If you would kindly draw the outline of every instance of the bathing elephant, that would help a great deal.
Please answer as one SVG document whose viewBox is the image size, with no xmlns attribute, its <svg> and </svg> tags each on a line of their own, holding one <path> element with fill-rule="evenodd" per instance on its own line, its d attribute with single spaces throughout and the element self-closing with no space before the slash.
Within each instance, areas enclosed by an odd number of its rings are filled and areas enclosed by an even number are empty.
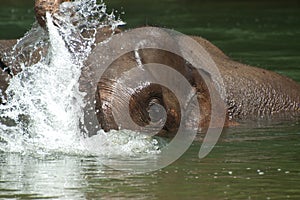
<svg viewBox="0 0 300 200">
<path fill-rule="evenodd" d="M 116 120 L 112 110 L 117 109 L 120 115 L 128 109 L 128 105 L 123 104 L 123 99 L 126 95 L 130 99 L 129 106 L 130 116 L 135 123 L 143 127 L 155 122 L 159 128 L 163 119 L 159 119 L 164 108 L 167 118 L 163 120 L 163 125 L 158 132 L 158 136 L 171 137 L 175 135 L 178 129 L 182 115 L 180 105 L 176 96 L 167 88 L 158 84 L 152 84 L 142 85 L 137 88 L 127 88 L 120 84 L 126 72 L 136 67 L 140 64 L 159 63 L 165 65 L 170 66 L 184 76 L 185 78 L 196 91 L 198 105 L 200 110 L 199 116 L 190 110 L 190 117 L 186 124 L 188 125 L 194 123 L 193 118 L 197 119 L 197 126 L 199 130 L 208 126 L 211 120 L 211 91 L 216 91 L 215 85 L 210 82 L 212 76 L 207 72 L 199 74 L 194 66 L 189 63 L 183 58 L 173 53 L 157 49 L 143 49 L 138 51 L 141 63 L 137 63 L 134 50 L 125 54 L 114 61 L 104 73 L 102 77 L 98 77 L 97 89 L 95 95 L 96 103 L 95 107 L 98 120 L 102 128 L 106 131 L 115 130 L 121 128 L 132 129 L 131 125 L 121 124 Z M 278 114 L 287 113 L 299 116 L 300 112 L 300 85 L 291 79 L 273 72 L 239 63 L 231 59 L 227 56 L 219 49 L 211 43 L 203 38 L 196 36 L 190 36 L 207 51 L 216 65 L 219 72 L 223 79 L 226 96 L 216 95 L 223 104 L 217 105 L 219 109 L 226 109 L 225 124 L 220 124 L 226 126 L 235 125 L 235 121 L 264 116 L 273 116 Z M 10 69 L 1 72 L 0 77 L 0 81 L 2 92 L 7 87 L 10 77 L 7 73 L 18 73 L 19 70 L 14 70 L 14 66 L 8 66 L 2 59 L 5 52 L 9 51 L 16 41 L 0 41 L 0 62 L 2 69 Z M 58 6 L 65 0 L 37 0 L 35 5 L 36 19 L 43 28 L 45 25 L 45 14 L 47 10 L 51 13 L 58 12 Z M 81 89 L 86 91 L 89 84 L 89 73 L 98 61 L 93 55 L 101 54 L 101 48 L 97 46 L 92 50 L 92 55 L 87 58 L 80 81 Z M 118 30 L 113 32 L 108 28 L 102 28 L 97 30 L 96 43 L 103 41 L 113 34 L 118 34 L 122 31 Z"/>
<path fill-rule="evenodd" d="M 214 95 L 214 98 L 219 98 L 225 104 L 226 114 L 225 126 L 236 125 L 236 121 L 267 117 L 277 117 L 282 114 L 297 116 L 300 114 L 300 85 L 291 79 L 274 72 L 250 66 L 234 61 L 227 56 L 219 49 L 211 43 L 203 38 L 195 36 L 190 36 L 209 53 L 222 77 L 226 96 Z M 179 101 L 173 93 L 167 88 L 156 84 L 145 85 L 138 85 L 133 93 L 122 85 L 127 74 L 133 67 L 138 68 L 135 52 L 130 52 L 114 61 L 99 80 L 98 87 L 96 92 L 97 108 L 99 111 L 98 119 L 105 131 L 113 129 L 124 128 L 131 128 L 121 122 L 127 119 L 122 120 L 122 116 L 116 116 L 127 111 L 128 104 L 122 102 L 125 96 L 130 96 L 129 106 L 130 116 L 137 125 L 144 127 L 151 123 L 152 119 L 151 114 L 150 107 L 157 104 L 161 105 L 167 112 L 167 117 L 163 128 L 158 135 L 165 136 L 173 136 L 178 130 L 182 115 Z M 138 51 L 142 65 L 154 63 L 162 64 L 166 66 L 170 66 L 184 76 L 187 81 L 196 89 L 198 103 L 200 110 L 200 116 L 195 112 L 188 113 L 193 118 L 184 123 L 188 126 L 193 124 L 193 119 L 199 119 L 198 129 L 205 131 L 211 120 L 211 109 L 212 105 L 211 98 L 212 92 L 217 90 L 212 82 L 210 73 L 206 71 L 199 74 L 195 66 L 190 65 L 181 57 L 173 53 L 157 49 L 143 49 Z M 91 55 L 86 63 L 89 69 L 96 65 L 98 61 L 95 56 Z M 101 53 L 101 47 L 95 47 L 93 54 Z M 118 112 L 112 113 L 113 107 L 117 107 Z M 217 105 L 217 109 L 221 110 L 224 105 Z M 157 112 L 162 112 L 158 107 Z M 159 122 L 159 118 L 153 121 Z M 116 122 L 115 118 L 121 119 Z M 177 83 L 179 88 L 181 83 Z M 218 120 L 214 123 L 218 124 Z"/>
</svg>

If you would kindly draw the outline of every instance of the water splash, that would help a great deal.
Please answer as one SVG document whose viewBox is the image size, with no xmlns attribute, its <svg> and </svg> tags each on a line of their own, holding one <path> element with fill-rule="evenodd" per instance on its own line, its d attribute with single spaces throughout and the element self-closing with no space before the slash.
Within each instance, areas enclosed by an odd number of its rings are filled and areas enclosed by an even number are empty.
<svg viewBox="0 0 300 200">
<path fill-rule="evenodd" d="M 2 130 L 2 138 L 7 140 L 6 150 L 11 151 L 15 150 L 23 152 L 29 149 L 36 147 L 43 149 L 51 148 L 68 150 L 77 143 L 79 137 L 75 135 L 80 132 L 78 123 L 81 115 L 82 96 L 78 89 L 78 82 L 81 66 L 73 63 L 71 55 L 65 45 L 65 43 L 59 33 L 58 29 L 53 24 L 50 15 L 47 15 L 49 35 L 49 47 L 47 56 L 37 63 L 29 67 L 23 68 L 23 71 L 13 77 L 7 90 L 7 104 L 0 107 L 1 111 L 1 118 L 9 120 L 12 125 L 10 129 L 6 124 L 0 127 L 1 128 L 5 127 L 6 131 Z"/>
<path fill-rule="evenodd" d="M 116 155 L 138 153 L 159 153 L 157 141 L 141 134 L 128 131 L 114 131 L 110 133 L 99 131 L 97 135 L 91 138 L 85 138 L 79 128 L 83 115 L 84 104 L 83 100 L 84 94 L 79 91 L 79 79 L 84 61 L 90 53 L 95 44 L 96 30 L 105 27 L 109 27 L 113 30 L 124 23 L 113 14 L 107 14 L 105 3 L 97 4 L 95 0 L 78 0 L 74 2 L 66 2 L 61 7 L 61 12 L 52 17 L 47 13 L 47 31 L 41 28 L 35 23 L 32 28 L 15 46 L 12 52 L 7 53 L 5 60 L 15 74 L 11 80 L 7 92 L 7 103 L 0 106 L 0 150 L 7 152 L 14 152 L 36 154 L 68 153 L 75 154 L 94 154 L 82 144 L 83 140 L 93 143 L 97 143 L 102 154 L 108 154 L 114 151 Z"/>
<path fill-rule="evenodd" d="M 9 67 L 13 76 L 21 71 L 26 67 L 31 66 L 39 62 L 43 62 L 48 52 L 49 46 L 49 36 L 47 32 L 36 23 L 34 23 L 30 31 L 25 34 L 23 38 L 19 39 L 10 52 L 6 52 L 4 55 L 3 60 Z"/>
<path fill-rule="evenodd" d="M 95 40 L 97 32 L 97 30 L 105 27 L 109 27 L 113 32 L 118 26 L 126 24 L 119 18 L 116 18 L 113 12 L 111 14 L 107 14 L 107 9 L 105 3 L 101 2 L 100 4 L 97 4 L 97 0 L 78 0 L 74 2 L 66 2 L 62 4 L 61 8 L 61 12 L 54 15 L 54 22 L 59 28 L 60 35 L 64 38 L 65 42 L 68 44 L 68 48 L 70 52 L 79 64 L 91 53 L 92 48 L 95 44 Z"/>
</svg>

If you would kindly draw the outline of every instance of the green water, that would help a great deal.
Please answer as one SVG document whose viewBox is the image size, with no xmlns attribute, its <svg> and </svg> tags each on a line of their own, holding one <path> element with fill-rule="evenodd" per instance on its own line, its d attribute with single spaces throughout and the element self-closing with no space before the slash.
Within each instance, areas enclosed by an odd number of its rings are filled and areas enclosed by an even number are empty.
<svg viewBox="0 0 300 200">
<path fill-rule="evenodd" d="M 75 156 L 57 155 L 44 159 L 5 153 L 0 153 L 0 198 L 25 199 L 59 198 L 64 199 L 195 199 L 300 199 L 300 126 L 299 122 L 281 122 L 266 124 L 248 124 L 224 130 L 222 137 L 212 152 L 204 160 L 199 160 L 197 156 L 201 143 L 197 142 L 177 161 L 163 170 L 147 174 L 134 175 L 116 171 L 101 165 L 95 158 Z M 300 1 L 220 1 L 174 0 L 110 0 L 107 6 L 126 12 L 120 16 L 129 24 L 123 29 L 146 25 L 152 25 L 172 28 L 186 34 L 199 35 L 208 39 L 223 50 L 226 54 L 238 61 L 275 71 L 290 77 L 300 82 Z M 0 10 L 0 39 L 8 39 L 21 37 L 30 27 L 34 19 L 32 10 L 33 2 L 18 0 L 2 0 Z"/>
</svg>

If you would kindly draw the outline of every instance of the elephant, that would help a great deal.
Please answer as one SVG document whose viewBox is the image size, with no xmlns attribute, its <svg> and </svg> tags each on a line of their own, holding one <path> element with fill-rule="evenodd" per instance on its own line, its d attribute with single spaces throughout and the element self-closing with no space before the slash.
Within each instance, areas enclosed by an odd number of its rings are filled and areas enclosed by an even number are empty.
<svg viewBox="0 0 300 200">
<path fill-rule="evenodd" d="M 280 115 L 285 114 L 298 117 L 300 109 L 300 85 L 291 79 L 271 71 L 266 70 L 246 65 L 232 60 L 219 49 L 208 41 L 200 37 L 192 36 L 191 38 L 201 45 L 209 54 L 215 63 L 223 79 L 226 95 L 222 100 L 225 104 L 226 114 L 225 126 L 233 126 L 238 124 L 235 122 L 264 117 L 276 118 Z M 126 88 L 122 87 L 122 76 L 133 67 L 138 67 L 134 52 L 130 52 L 116 60 L 111 64 L 109 69 L 104 73 L 99 82 L 96 94 L 96 99 L 98 103 L 97 107 L 99 111 L 98 119 L 105 131 L 114 129 L 118 129 L 118 127 L 129 128 L 124 124 L 115 121 L 115 117 L 122 118 L 122 116 L 116 116 L 116 113 L 112 113 L 113 107 L 117 107 L 118 113 L 126 113 L 127 105 L 122 103 L 124 96 L 128 95 L 132 95 L 131 100 L 129 105 L 130 115 L 135 123 L 143 127 L 149 124 L 151 120 L 149 116 L 149 107 L 154 103 L 162 105 L 167 112 L 167 117 L 166 122 L 162 130 L 157 134 L 160 136 L 172 137 L 178 130 L 181 118 L 181 109 L 173 93 L 166 88 L 153 84 L 146 86 L 142 89 L 138 89 L 132 94 Z M 143 65 L 154 63 L 159 63 L 167 66 L 171 66 L 182 74 L 197 91 L 197 97 L 200 108 L 200 116 L 195 116 L 195 113 L 191 113 L 192 118 L 199 118 L 198 130 L 205 130 L 209 125 L 211 118 L 211 109 L 212 103 L 210 98 L 211 92 L 209 83 L 203 79 L 211 79 L 209 73 L 203 73 L 199 76 L 196 69 L 192 66 L 186 63 L 184 59 L 172 53 L 156 49 L 143 49 L 138 52 Z M 87 67 L 90 68 L 98 61 L 92 55 L 87 62 Z M 101 53 L 101 48 L 94 48 L 94 54 Z M 222 105 L 218 105 L 218 109 L 222 109 Z M 185 122 L 189 124 L 193 122 Z"/>
<path fill-rule="evenodd" d="M 201 115 L 191 112 L 190 117 L 198 120 L 196 125 L 199 131 L 207 128 L 211 120 L 211 111 L 212 103 L 210 97 L 210 89 L 216 90 L 215 86 L 204 80 L 211 80 L 210 74 L 206 72 L 201 74 L 197 73 L 197 69 L 181 57 L 170 52 L 157 49 L 141 49 L 139 52 L 141 63 L 137 63 L 135 52 L 129 52 L 114 61 L 105 72 L 102 77 L 98 77 L 97 91 L 95 93 L 97 117 L 102 129 L 107 132 L 113 130 L 117 130 L 121 128 L 131 129 L 130 125 L 120 124 L 115 119 L 112 110 L 116 107 L 120 114 L 127 109 L 128 105 L 123 105 L 122 100 L 124 96 L 130 96 L 129 109 L 131 118 L 138 126 L 145 127 L 154 121 L 160 127 L 161 119 L 154 114 L 150 108 L 154 108 L 157 113 L 163 112 L 159 109 L 164 108 L 166 113 L 166 118 L 161 128 L 159 128 L 157 135 L 164 137 L 173 137 L 178 130 L 182 115 L 182 111 L 175 95 L 167 88 L 158 84 L 148 84 L 138 88 L 124 88 L 119 81 L 126 72 L 140 64 L 159 63 L 165 65 L 170 66 L 184 76 L 196 91 L 197 99 Z M 300 84 L 287 77 L 274 72 L 240 63 L 231 59 L 223 53 L 220 49 L 204 38 L 197 36 L 189 36 L 207 51 L 217 67 L 223 79 L 224 87 L 227 95 L 218 97 L 224 105 L 218 105 L 220 109 L 226 109 L 225 123 L 220 126 L 233 126 L 238 125 L 238 121 L 243 120 L 259 118 L 264 116 L 269 117 L 280 115 L 286 115 L 299 116 L 300 112 Z M 0 41 L 0 63 L 2 70 L 0 76 L 0 86 L 3 93 L 9 83 L 14 66 L 9 66 L 3 59 L 5 52 L 10 51 L 17 40 L 3 41 Z M 45 15 L 46 11 L 52 13 L 59 12 L 58 6 L 66 0 L 36 0 L 35 7 L 36 18 L 41 27 L 45 27 Z M 94 66 L 97 61 L 94 56 L 89 56 L 84 64 L 83 74 L 80 79 L 81 89 L 87 89 L 89 77 L 88 72 Z M 118 29 L 114 31 L 108 28 L 98 28 L 95 43 L 97 44 L 114 35 L 120 34 L 122 31 Z M 97 45 L 93 50 L 92 54 L 96 55 L 102 51 Z M 186 123 L 194 123 L 193 119 Z M 130 89 L 135 91 L 129 92 Z"/>
</svg>

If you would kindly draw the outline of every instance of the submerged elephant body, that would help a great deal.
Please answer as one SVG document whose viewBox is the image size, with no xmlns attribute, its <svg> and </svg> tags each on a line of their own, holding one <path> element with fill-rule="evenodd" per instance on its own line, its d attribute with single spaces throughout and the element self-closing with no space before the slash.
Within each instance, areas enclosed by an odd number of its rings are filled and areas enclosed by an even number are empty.
<svg viewBox="0 0 300 200">
<path fill-rule="evenodd" d="M 182 57 L 169 52 L 157 49 L 142 49 L 138 51 L 141 64 L 136 60 L 136 52 L 132 51 L 122 56 L 113 62 L 105 72 L 102 77 L 93 77 L 99 80 L 95 94 L 96 100 L 96 111 L 99 122 L 105 131 L 122 128 L 131 129 L 131 125 L 126 125 L 126 119 L 121 121 L 115 120 L 115 117 L 124 119 L 123 113 L 130 109 L 129 114 L 135 124 L 141 127 L 147 126 L 151 123 L 158 126 L 159 136 L 173 136 L 178 129 L 182 115 L 182 110 L 175 95 L 167 88 L 157 84 L 147 84 L 136 87 L 125 86 L 121 83 L 129 77 L 134 78 L 136 74 L 126 73 L 142 64 L 157 63 L 170 66 L 184 76 L 195 90 L 201 115 L 199 116 L 192 109 L 186 124 L 188 126 L 196 121 L 199 129 L 207 127 L 211 119 L 211 109 L 212 103 L 210 97 L 210 89 L 216 90 L 215 86 L 205 81 L 211 78 L 209 73 L 198 74 L 196 68 L 185 61 Z M 225 126 L 227 126 L 235 123 L 236 120 L 265 116 L 271 116 L 282 113 L 287 113 L 299 116 L 300 112 L 300 85 L 294 81 L 288 78 L 273 72 L 258 68 L 245 65 L 232 60 L 228 57 L 219 49 L 208 41 L 200 37 L 193 36 L 192 38 L 206 50 L 214 61 L 223 80 L 226 96 L 219 96 L 225 106 L 226 112 Z M 88 92 L 90 75 L 91 76 L 92 69 L 99 60 L 96 59 L 95 55 L 101 54 L 101 48 L 96 46 L 93 51 L 91 56 L 89 56 L 85 63 L 80 81 L 80 88 Z M 8 66 L 3 59 L 5 53 L 11 50 L 16 41 L 0 41 L 0 58 L 2 70 L 8 68 L 14 72 L 14 66 Z M 113 34 L 120 34 L 119 30 L 113 32 L 107 28 L 103 28 L 98 30 L 96 37 L 96 44 L 108 38 Z M 36 2 L 36 10 L 38 22 L 44 27 L 44 16 L 45 12 L 41 11 L 40 5 L 45 6 L 45 0 Z M 7 86 L 10 77 L 7 70 L 1 73 L 0 78 L 0 86 L 3 92 Z M 160 120 L 161 108 L 164 108 L 166 113 L 166 119 Z M 129 105 L 124 103 L 124 97 L 130 98 Z M 112 112 L 113 109 L 118 110 L 117 114 Z M 221 110 L 223 105 L 219 105 Z M 158 130 L 148 130 L 154 132 Z M 62 1 L 54 1 L 61 3 Z M 154 109 L 154 113 L 150 108 Z M 40 2 L 44 4 L 37 4 Z"/>
<path fill-rule="evenodd" d="M 223 79 L 226 95 L 222 100 L 225 104 L 227 112 L 225 126 L 233 125 L 235 121 L 275 116 L 283 114 L 299 116 L 300 108 L 300 85 L 291 79 L 270 71 L 242 64 L 232 60 L 215 46 L 206 40 L 200 37 L 191 37 L 195 40 L 209 53 L 216 65 Z M 127 104 L 123 104 L 123 98 L 130 95 L 136 97 L 133 104 L 131 100 L 129 107 L 133 121 L 141 126 L 144 126 L 150 123 L 149 108 L 153 102 L 157 102 L 165 108 L 167 112 L 167 118 L 163 130 L 158 134 L 166 136 L 173 135 L 177 131 L 181 118 L 181 111 L 176 98 L 166 88 L 153 84 L 136 89 L 134 93 L 122 85 L 125 72 L 139 65 L 136 60 L 135 53 L 132 52 L 127 54 L 115 61 L 101 78 L 99 82 L 98 89 L 96 93 L 98 105 L 97 106 L 100 111 L 99 120 L 103 128 L 107 131 L 121 127 L 126 128 L 130 128 L 123 124 L 114 120 L 114 115 L 112 114 L 113 106 L 121 113 L 125 112 L 127 108 Z M 199 128 L 207 127 L 211 119 L 211 101 L 207 83 L 204 81 L 205 77 L 198 76 L 194 67 L 187 64 L 185 60 L 171 53 L 155 49 L 145 49 L 139 51 L 139 53 L 142 64 L 157 63 L 170 66 L 181 73 L 190 83 L 196 89 L 201 115 L 192 117 L 200 119 Z M 98 61 L 90 57 L 86 65 L 90 67 Z M 94 50 L 100 54 L 101 48 Z"/>
</svg>

